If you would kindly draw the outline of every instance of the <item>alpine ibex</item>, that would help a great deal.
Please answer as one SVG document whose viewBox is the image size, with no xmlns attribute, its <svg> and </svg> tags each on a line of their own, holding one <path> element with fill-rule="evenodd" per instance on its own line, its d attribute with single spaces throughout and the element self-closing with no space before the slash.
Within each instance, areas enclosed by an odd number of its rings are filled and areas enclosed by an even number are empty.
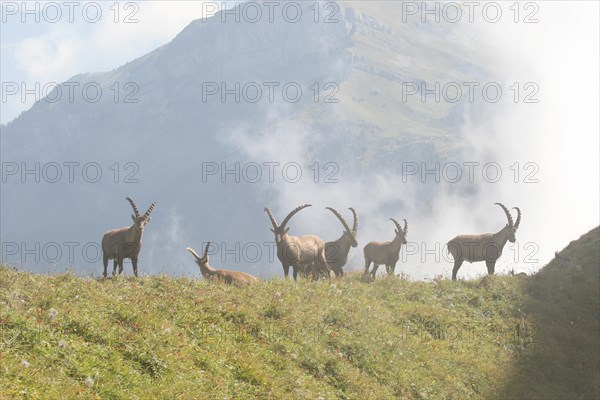
<svg viewBox="0 0 600 400">
<path fill-rule="evenodd" d="M 343 217 L 334 209 L 330 207 L 325 208 L 329 210 L 339 219 L 344 228 L 342 236 L 335 241 L 325 243 L 325 253 L 328 264 L 337 276 L 343 276 L 344 274 L 343 268 L 346 264 L 349 252 L 351 247 L 357 247 L 358 243 L 356 238 L 358 225 L 358 218 L 354 208 L 349 208 L 353 214 L 354 221 L 352 231 Z"/>
<path fill-rule="evenodd" d="M 406 244 L 407 228 L 407 222 L 404 218 L 404 226 L 403 230 L 395 219 L 391 218 L 390 219 L 396 225 L 395 232 L 395 238 L 390 242 L 369 242 L 364 248 L 365 265 L 364 270 L 364 275 L 368 275 L 371 262 L 374 264 L 371 274 L 374 279 L 377 271 L 380 264 L 385 264 L 387 273 L 389 275 L 393 275 L 395 272 L 395 268 L 396 264 L 399 259 L 399 254 L 402 244 Z"/>
<path fill-rule="evenodd" d="M 281 225 L 278 225 L 273 215 L 268 207 L 263 210 L 268 214 L 273 227 L 271 229 L 274 234 L 277 248 L 277 255 L 282 264 L 285 277 L 288 277 L 290 265 L 293 267 L 293 275 L 295 281 L 299 271 L 309 265 L 313 265 L 313 279 L 325 269 L 328 274 L 331 269 L 326 261 L 325 252 L 325 243 L 321 239 L 314 235 L 292 236 L 288 234 L 289 229 L 285 226 L 296 213 L 305 208 L 312 206 L 309 204 L 304 204 L 294 209 L 286 216 Z"/>
<path fill-rule="evenodd" d="M 138 277 L 137 268 L 138 255 L 141 249 L 143 231 L 145 226 L 150 220 L 150 214 L 155 206 L 154 201 L 150 206 L 144 215 L 140 215 L 139 210 L 131 198 L 127 197 L 126 199 L 132 206 L 134 213 L 131 217 L 133 221 L 132 226 L 111 230 L 105 233 L 102 240 L 103 262 L 104 269 L 103 276 L 107 278 L 107 268 L 109 259 L 114 259 L 113 272 L 113 277 L 116 273 L 118 264 L 120 275 L 123 270 L 123 260 L 127 258 L 131 259 L 133 267 L 134 275 Z"/>
<path fill-rule="evenodd" d="M 194 256 L 196 262 L 200 268 L 201 273 L 204 278 L 208 280 L 217 280 L 229 284 L 233 284 L 242 285 L 254 283 L 259 281 L 256 277 L 244 272 L 216 269 L 212 268 L 209 264 L 208 249 L 209 251 L 210 242 L 208 242 L 205 248 L 204 254 L 202 258 L 191 248 L 187 246 L 187 250 Z"/>
<path fill-rule="evenodd" d="M 527 277 L 528 276 L 525 272 L 515 273 L 513 268 L 509 272 L 511 276 L 523 277 Z"/>
<path fill-rule="evenodd" d="M 488 271 L 490 275 L 494 274 L 496 261 L 498 260 L 507 241 L 513 243 L 516 241 L 515 234 L 519 226 L 521 219 L 521 213 L 519 207 L 513 207 L 517 212 L 517 219 L 515 224 L 508 209 L 500 203 L 494 203 L 502 208 L 506 215 L 508 220 L 508 224 L 495 234 L 490 233 L 477 235 L 460 235 L 451 240 L 447 243 L 448 251 L 453 256 L 454 262 L 454 267 L 452 273 L 452 279 L 456 280 L 457 273 L 463 262 L 463 261 L 474 262 L 485 261 Z"/>
</svg>

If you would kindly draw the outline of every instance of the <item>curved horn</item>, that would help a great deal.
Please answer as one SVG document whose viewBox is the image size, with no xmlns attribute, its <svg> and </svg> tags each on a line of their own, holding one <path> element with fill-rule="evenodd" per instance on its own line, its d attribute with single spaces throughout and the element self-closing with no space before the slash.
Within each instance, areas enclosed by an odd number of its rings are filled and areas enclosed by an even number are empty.
<svg viewBox="0 0 600 400">
<path fill-rule="evenodd" d="M 351 206 L 349 209 L 353 214 L 353 218 L 354 222 L 353 223 L 352 233 L 356 238 L 358 226 L 358 217 L 356 212 Z"/>
<path fill-rule="evenodd" d="M 305 204 L 300 206 L 299 206 L 290 212 L 283 221 L 281 225 L 282 230 L 283 229 L 289 221 L 296 213 L 305 208 L 308 207 L 313 206 L 310 204 Z"/>
<path fill-rule="evenodd" d="M 500 203 L 493 203 L 500 206 L 504 211 L 506 215 L 508 220 L 509 226 L 514 226 L 513 220 L 508 209 L 502 204 Z"/>
<path fill-rule="evenodd" d="M 517 210 L 517 217 L 516 221 L 514 225 L 515 230 L 518 229 L 521 219 L 521 212 L 519 208 L 517 207 L 512 207 Z"/>
<path fill-rule="evenodd" d="M 326 209 L 330 210 L 340 221 L 342 224 L 344 228 L 348 233 L 352 233 L 347 223 L 341 215 L 334 209 L 330 207 L 326 207 Z"/>
<path fill-rule="evenodd" d="M 198 260 L 202 259 L 201 258 L 191 247 L 187 247 L 187 251 L 188 251 Z"/>
<path fill-rule="evenodd" d="M 407 223 L 406 219 L 403 219 L 404 223 L 404 233 L 407 233 Z"/>
<path fill-rule="evenodd" d="M 265 207 L 264 210 L 268 214 L 269 218 L 270 219 L 274 229 L 277 229 L 278 226 L 276 221 L 272 213 L 268 207 Z"/>
<path fill-rule="evenodd" d="M 140 215 L 139 211 L 135 203 L 134 202 L 130 197 L 126 197 L 126 199 L 131 205 L 134 211 L 136 217 L 139 217 Z"/>
<path fill-rule="evenodd" d="M 211 242 L 207 242 L 207 244 L 205 248 L 203 258 L 206 259 L 207 257 L 207 255 L 209 248 Z"/>
<path fill-rule="evenodd" d="M 398 231 L 402 231 L 402 229 L 400 225 L 395 219 L 391 218 L 388 218 L 392 221 L 393 221 Z"/>
<path fill-rule="evenodd" d="M 145 217 L 149 217 L 149 216 L 153 210 L 156 204 L 157 203 L 153 202 L 145 213 L 144 215 Z"/>
</svg>

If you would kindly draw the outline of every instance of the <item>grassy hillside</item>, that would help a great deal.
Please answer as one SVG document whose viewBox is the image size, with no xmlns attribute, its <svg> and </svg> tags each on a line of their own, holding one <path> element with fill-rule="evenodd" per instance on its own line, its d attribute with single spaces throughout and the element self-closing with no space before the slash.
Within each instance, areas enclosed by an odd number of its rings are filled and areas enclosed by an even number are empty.
<svg viewBox="0 0 600 400">
<path fill-rule="evenodd" d="M 536 331 L 537 344 L 526 349 L 515 366 L 516 373 L 504 392 L 505 398 L 566 399 L 600 399 L 600 228 L 596 228 L 572 242 L 553 260 L 534 276 L 528 279 L 524 287 L 527 294 L 524 311 L 526 311 Z"/>
<path fill-rule="evenodd" d="M 599 233 L 597 228 L 561 252 L 563 259 L 554 261 L 534 277 L 523 278 L 499 276 L 472 281 L 412 282 L 394 277 L 364 283 L 358 275 L 333 282 L 289 282 L 277 279 L 244 289 L 185 279 L 174 279 L 166 277 L 121 278 L 98 281 L 68 275 L 40 276 L 0 267 L 0 398 L 124 398 L 241 399 L 249 398 L 456 399 L 483 398 L 598 398 L 599 267 Z"/>
</svg>

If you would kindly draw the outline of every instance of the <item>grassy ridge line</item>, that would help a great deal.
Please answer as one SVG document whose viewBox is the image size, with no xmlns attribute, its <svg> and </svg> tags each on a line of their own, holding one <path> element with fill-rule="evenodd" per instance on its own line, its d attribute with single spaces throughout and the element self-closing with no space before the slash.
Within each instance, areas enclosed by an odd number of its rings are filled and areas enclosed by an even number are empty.
<svg viewBox="0 0 600 400">
<path fill-rule="evenodd" d="M 240 288 L 212 285 L 207 282 L 159 277 L 114 279 L 101 282 L 66 275 L 42 276 L 1 269 L 0 318 L 4 339 L 0 351 L 2 361 L 0 394 L 6 398 L 22 397 L 22 391 L 32 397 L 139 398 L 164 397 L 201 398 L 388 398 L 402 396 L 409 398 L 465 398 L 498 390 L 491 378 L 506 375 L 504 366 L 510 364 L 513 355 L 524 343 L 514 335 L 514 326 L 525 321 L 516 306 L 523 301 L 517 282 L 508 278 L 454 284 L 446 281 L 430 284 L 383 278 L 369 285 L 355 279 L 329 283 L 270 281 L 251 288 Z"/>
<path fill-rule="evenodd" d="M 330 282 L 270 280 L 251 287 L 240 288 L 187 279 L 177 279 L 161 276 L 137 279 L 121 277 L 100 282 L 67 274 L 55 276 L 35 275 L 0 266 L 0 398 L 100 398 L 122 399 L 138 398 L 233 399 L 258 398 L 445 399 L 492 398 L 597 398 L 598 366 L 598 312 L 598 283 L 593 281 L 600 268 L 596 249 L 600 243 L 597 229 L 563 251 L 570 259 L 559 266 L 552 263 L 534 277 L 523 279 L 502 276 L 488 277 L 473 281 L 413 282 L 393 277 L 363 283 L 358 276 Z"/>
</svg>

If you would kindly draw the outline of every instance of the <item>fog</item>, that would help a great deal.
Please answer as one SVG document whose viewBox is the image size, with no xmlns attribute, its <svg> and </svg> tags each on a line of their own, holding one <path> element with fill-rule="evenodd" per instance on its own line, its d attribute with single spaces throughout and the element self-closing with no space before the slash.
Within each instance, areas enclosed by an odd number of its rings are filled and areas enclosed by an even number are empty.
<svg viewBox="0 0 600 400">
<path fill-rule="evenodd" d="M 534 273 L 571 241 L 599 224 L 599 199 L 598 50 L 598 4 L 583 2 L 572 8 L 566 2 L 543 3 L 537 23 L 517 24 L 507 18 L 494 25 L 483 21 L 473 24 L 463 23 L 457 28 L 467 31 L 490 73 L 490 81 L 500 83 L 504 89 L 502 100 L 513 99 L 516 91 L 506 89 L 517 82 L 519 86 L 519 99 L 465 108 L 460 129 L 466 151 L 458 157 L 440 165 L 437 173 L 423 173 L 424 168 L 435 169 L 434 163 L 421 164 L 419 159 L 397 161 L 404 164 L 403 173 L 370 170 L 361 174 L 343 174 L 344 170 L 354 171 L 355 159 L 341 159 L 332 147 L 331 152 L 342 172 L 339 183 L 317 186 L 307 181 L 274 185 L 277 195 L 273 202 L 281 218 L 296 205 L 310 202 L 318 210 L 302 211 L 291 224 L 297 234 L 315 232 L 326 240 L 333 240 L 342 233 L 341 225 L 322 208 L 329 205 L 338 208 L 351 225 L 351 215 L 346 207 L 354 207 L 359 213 L 359 248 L 353 249 L 346 269 L 361 269 L 363 265 L 362 248 L 369 240 L 393 240 L 395 227 L 388 218 L 407 219 L 409 227 L 408 244 L 403 250 L 396 271 L 417 279 L 430 279 L 438 275 L 449 276 L 453 259 L 446 253 L 445 244 L 456 235 L 495 232 L 507 223 L 503 210 L 492 203 L 501 202 L 510 208 L 519 206 L 523 216 L 515 244 L 508 243 L 503 256 L 496 265 L 496 272 L 507 273 L 511 269 L 520 272 Z M 231 136 L 232 143 L 240 146 L 249 159 L 288 160 L 302 160 L 303 165 L 311 165 L 309 147 L 319 146 L 318 137 L 291 122 L 257 136 L 254 131 L 243 135 L 243 128 Z M 464 263 L 458 275 L 468 278 L 486 273 L 485 263 Z M 264 126 L 272 126 L 274 121 L 289 120 L 291 113 L 274 108 Z M 430 198 L 424 202 L 421 189 L 425 186 L 434 187 Z M 455 183 L 456 170 L 453 163 L 459 166 L 463 177 Z M 420 169 L 413 173 L 413 163 Z"/>
<path fill-rule="evenodd" d="M 81 80 L 96 79 L 108 88 L 112 80 L 137 82 L 141 90 L 138 104 L 38 104 L 2 129 L 3 180 L 7 170 L 3 167 L 27 160 L 101 162 L 106 171 L 114 162 L 135 161 L 140 168 L 138 184 L 22 184 L 11 177 L 2 185 L 2 259 L 21 268 L 54 272 L 72 268 L 81 274 L 99 274 L 101 261 L 23 262 L 23 251 L 4 244 L 98 241 L 105 229 L 130 223 L 125 196 L 133 196 L 141 210 L 155 200 L 158 205 L 147 228 L 140 262 L 142 274 L 197 275 L 197 269 L 184 247 L 191 246 L 199 251 L 207 240 L 236 249 L 233 255 L 222 250 L 212 256 L 214 266 L 225 265 L 263 277 L 281 276 L 280 262 L 272 257 L 270 223 L 262 207 L 269 206 L 279 221 L 300 203 L 314 205 L 298 213 L 289 223 L 291 235 L 315 234 L 327 241 L 339 238 L 343 226 L 325 207 L 334 207 L 352 224 L 349 206 L 357 210 L 359 218 L 358 248 L 351 249 L 346 271 L 363 268 L 362 248 L 370 241 L 393 240 L 395 226 L 388 218 L 408 221 L 408 244 L 402 248 L 396 272 L 417 280 L 451 275 L 452 261 L 444 246 L 455 235 L 497 232 L 508 222 L 497 202 L 522 209 L 522 218 L 515 245 L 508 244 L 496 267 L 497 273 L 537 271 L 567 244 L 600 223 L 598 88 L 598 3 L 541 2 L 533 23 L 522 23 L 531 10 L 522 9 L 516 24 L 507 3 L 501 21 L 420 22 L 418 14 L 403 22 L 400 2 L 347 2 L 340 24 L 296 24 L 192 22 L 181 34 L 158 50 L 108 73 L 73 77 Z M 202 102 L 203 81 L 242 82 L 302 82 L 307 94 L 312 83 L 337 83 L 336 103 L 280 100 L 247 104 L 231 101 Z M 261 182 L 221 180 L 218 174 L 204 177 L 206 165 L 262 165 Z M 432 89 L 437 84 L 455 83 L 463 89 L 463 97 L 457 103 L 409 91 L 423 84 Z M 464 264 L 458 275 L 463 279 L 485 274 L 484 263 Z M 497 102 L 483 97 L 482 87 L 490 82 L 503 90 Z M 256 260 L 239 254 L 249 244 L 257 244 L 264 254 Z M 467 99 L 464 82 L 476 82 L 474 101 Z M 273 180 L 269 182 L 266 164 L 278 166 Z M 45 210 L 39 217 L 27 210 Z"/>
</svg>

